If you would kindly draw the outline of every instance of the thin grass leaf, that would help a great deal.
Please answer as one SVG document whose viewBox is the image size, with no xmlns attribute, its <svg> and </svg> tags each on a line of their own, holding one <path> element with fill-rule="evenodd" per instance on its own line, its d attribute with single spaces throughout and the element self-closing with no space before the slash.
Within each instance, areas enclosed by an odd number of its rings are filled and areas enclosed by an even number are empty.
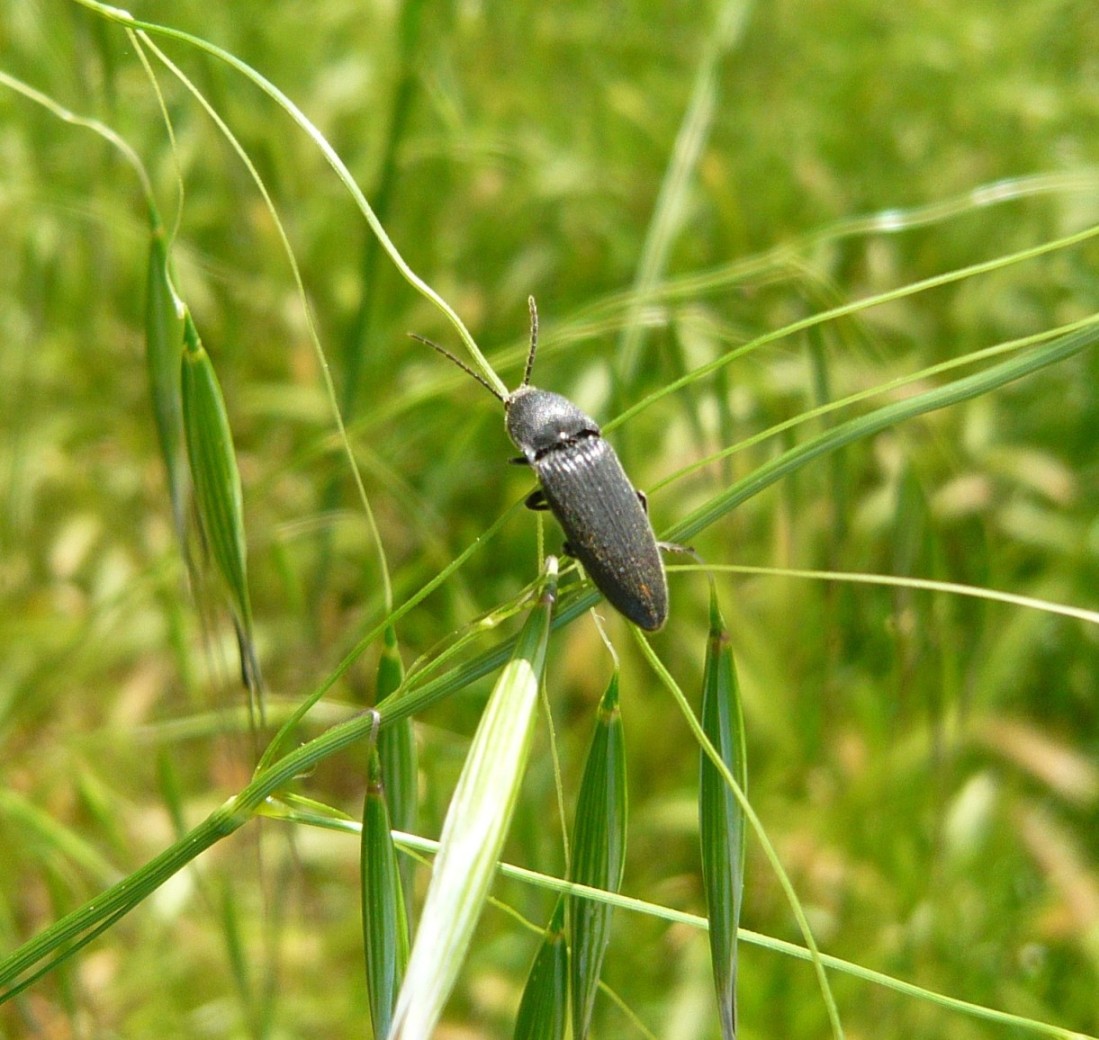
<svg viewBox="0 0 1099 1040">
<path fill-rule="evenodd" d="M 145 864 L 0 959 L 0 1006 L 60 964 L 111 926 L 212 845 L 236 831 L 260 811 L 272 797 L 322 761 L 364 739 L 373 740 L 383 719 L 378 712 L 363 712 L 335 726 L 262 769 L 242 791 L 217 808 L 186 835 Z"/>
<path fill-rule="evenodd" d="M 382 778 L 382 769 L 377 752 L 370 756 L 368 785 L 364 801 L 360 867 L 362 895 L 362 915 L 367 989 L 374 1035 L 381 1038 L 388 1035 L 398 992 L 408 963 L 409 937 L 404 895 Z"/>
<path fill-rule="evenodd" d="M 619 679 L 616 668 L 600 704 L 596 727 L 580 787 L 573 833 L 571 881 L 617 893 L 621 886 L 625 861 L 627 806 L 625 754 L 622 722 L 618 702 Z M 589 1029 L 603 961 L 610 935 L 610 924 L 613 907 L 581 896 L 569 898 L 569 918 L 572 956 L 570 963 L 573 1033 L 575 1040 L 584 1040 Z"/>
<path fill-rule="evenodd" d="M 737 1032 L 736 990 L 737 968 L 737 933 L 742 905 L 747 822 L 736 798 L 709 757 L 703 752 L 700 756 L 699 816 L 702 870 L 707 909 L 712 969 L 723 1037 L 732 1040 Z M 710 627 L 704 670 L 701 727 L 743 791 L 747 789 L 747 775 L 743 713 L 728 632 L 720 612 L 715 585 L 711 584 Z"/>
<path fill-rule="evenodd" d="M 241 483 L 228 417 L 218 379 L 189 313 L 185 313 L 184 338 L 185 344 L 181 372 L 183 424 L 196 504 L 206 541 L 230 598 L 241 651 L 242 677 L 252 696 L 260 697 L 261 686 L 252 630 L 252 614 L 246 574 L 246 550 Z"/>
<path fill-rule="evenodd" d="M 247 947 L 248 943 L 241 931 L 242 927 L 239 917 L 239 900 L 234 891 L 234 878 L 227 877 L 218 901 L 222 931 L 231 977 L 235 985 L 239 1001 L 250 1021 L 254 1021 L 257 1014 L 256 988 L 252 975 L 256 963 Z"/>
<path fill-rule="evenodd" d="M 798 470 L 818 458 L 915 417 L 976 398 L 1082 352 L 1099 342 L 1099 320 L 1019 355 L 944 385 L 883 406 L 867 414 L 847 421 L 786 451 L 756 468 L 752 473 L 716 495 L 671 526 L 662 536 L 669 541 L 685 543 L 742 503 L 780 479 Z M 585 608 L 595 597 L 581 601 Z"/>
<path fill-rule="evenodd" d="M 739 38 L 751 4 L 740 0 L 727 0 L 718 7 L 712 30 L 707 34 L 700 54 L 689 104 L 682 119 L 647 230 L 633 285 L 632 301 L 615 354 L 619 386 L 633 386 L 645 330 L 642 313 L 646 298 L 660 282 L 676 237 L 684 225 L 689 211 L 688 196 L 698 163 L 707 143 L 719 97 L 719 73 L 722 60 Z"/>
<path fill-rule="evenodd" d="M 656 673 L 672 695 L 700 748 L 709 759 L 735 797 L 742 813 L 756 835 L 764 853 L 784 893 L 809 951 L 829 1018 L 833 1036 L 839 1040 L 845 1036 L 838 1009 L 825 968 L 825 964 L 811 930 L 807 916 L 790 879 L 766 831 L 728 766 L 714 747 L 693 712 L 684 694 L 668 670 L 636 627 L 633 631 L 636 642 Z"/>
<path fill-rule="evenodd" d="M 288 96 L 240 58 L 200 37 L 171 27 L 137 19 L 127 11 L 92 0 L 78 0 L 83 6 L 93 9 L 104 19 L 122 24 L 172 68 L 165 55 L 154 47 L 149 33 L 183 42 L 227 64 L 253 83 L 273 100 L 305 133 L 323 155 L 353 199 L 384 250 L 403 278 L 417 291 L 441 311 L 455 328 L 470 354 L 474 365 L 502 398 L 509 390 L 486 360 L 460 317 L 447 301 L 411 269 L 388 235 L 347 166 L 320 131 Z"/>
<path fill-rule="evenodd" d="M 405 832 L 415 832 L 417 824 L 418 769 L 415 736 L 411 717 L 401 717 L 380 731 L 378 737 L 378 753 L 381 765 L 383 787 L 392 828 Z M 395 629 L 390 624 L 385 631 L 383 647 L 378 666 L 374 703 L 379 703 L 399 689 L 404 678 L 404 668 L 398 647 Z M 411 918 L 412 911 L 411 896 L 416 864 L 410 857 L 401 857 L 398 862 L 406 901 L 405 908 L 406 916 Z"/>
<path fill-rule="evenodd" d="M 183 323 L 178 300 L 172 288 L 163 228 L 154 212 L 151 216 L 151 232 L 146 287 L 145 321 L 146 363 L 158 441 L 165 468 L 177 537 L 183 548 L 186 527 L 188 476 L 183 454 L 183 427 L 181 397 L 181 358 L 183 347 Z"/>
<path fill-rule="evenodd" d="M 384 787 L 392 825 L 395 829 L 412 832 L 416 827 L 416 795 L 417 765 L 415 740 L 410 716 L 397 720 L 380 731 L 378 745 Z M 404 668 L 398 648 L 396 632 L 390 625 L 385 632 L 383 648 L 378 666 L 375 703 L 379 703 L 399 688 L 404 678 Z"/>
<path fill-rule="evenodd" d="M 567 1021 L 568 997 L 568 956 L 564 933 L 565 921 L 565 908 L 563 899 L 559 899 L 541 945 L 532 965 L 520 1004 L 513 1036 L 514 1040 L 563 1040 Z"/>
<path fill-rule="evenodd" d="M 403 1040 L 429 1040 L 456 979 L 492 881 L 517 798 L 533 734 L 539 686 L 544 667 L 557 574 L 556 559 L 546 560 L 547 579 L 545 592 L 521 631 L 513 656 L 503 670 L 490 697 L 468 755 L 446 817 L 432 877 L 390 1034 Z"/>
<path fill-rule="evenodd" d="M 381 227 L 388 223 L 392 202 L 400 184 L 398 154 L 407 134 L 412 104 L 420 79 L 418 57 L 424 0 L 403 0 L 400 7 L 397 37 L 399 69 L 393 92 L 387 132 L 375 189 L 372 193 L 374 212 Z M 345 422 L 350 423 L 356 413 L 359 388 L 369 384 L 386 357 L 385 351 L 369 349 L 372 337 L 378 336 L 377 319 L 379 299 L 385 299 L 384 280 L 377 275 L 383 247 L 376 235 L 365 239 L 358 281 L 361 291 L 359 305 L 346 337 L 343 361 L 343 380 L 339 406 Z M 314 598 L 318 598 L 326 587 L 332 560 L 332 532 L 327 528 L 321 542 L 313 588 Z M 323 491 L 322 510 L 328 512 L 335 509 L 340 500 L 340 482 L 334 473 Z M 395 791 L 387 785 L 394 822 L 400 827 Z"/>
</svg>

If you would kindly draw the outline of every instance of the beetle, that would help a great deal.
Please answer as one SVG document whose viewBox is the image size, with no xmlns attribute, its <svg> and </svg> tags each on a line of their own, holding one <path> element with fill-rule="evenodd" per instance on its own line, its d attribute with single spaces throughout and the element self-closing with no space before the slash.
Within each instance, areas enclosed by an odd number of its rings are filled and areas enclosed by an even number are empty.
<svg viewBox="0 0 1099 1040">
<path fill-rule="evenodd" d="M 658 631 L 666 621 L 668 609 L 667 583 L 659 546 L 647 513 L 646 497 L 632 485 L 611 445 L 602 436 L 598 424 L 564 396 L 529 385 L 538 340 L 538 313 L 533 295 L 528 298 L 531 323 L 530 346 L 522 384 L 504 397 L 479 374 L 440 345 L 415 334 L 409 335 L 443 354 L 478 381 L 504 404 L 506 432 L 523 455 L 512 462 L 531 465 L 541 486 L 525 500 L 528 508 L 551 511 L 566 534 L 565 552 L 579 560 L 598 589 L 617 610 L 645 631 Z"/>
</svg>

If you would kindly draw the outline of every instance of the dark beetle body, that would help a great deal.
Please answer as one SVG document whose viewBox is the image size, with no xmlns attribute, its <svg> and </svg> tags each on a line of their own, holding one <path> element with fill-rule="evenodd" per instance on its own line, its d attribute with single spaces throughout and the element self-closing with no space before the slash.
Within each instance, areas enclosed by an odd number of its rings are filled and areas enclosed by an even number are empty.
<svg viewBox="0 0 1099 1040">
<path fill-rule="evenodd" d="M 538 317 L 534 298 L 528 297 L 531 320 L 530 348 L 522 384 L 513 393 L 502 393 L 503 385 L 494 374 L 495 386 L 440 345 L 414 334 L 410 335 L 450 359 L 504 403 L 507 433 L 524 456 L 513 461 L 529 464 L 537 474 L 542 489 L 526 500 L 531 508 L 550 508 L 567 535 L 566 552 L 579 560 L 600 591 L 615 608 L 641 628 L 652 632 L 664 626 L 668 610 L 667 584 L 660 552 L 644 504 L 644 497 L 633 487 L 611 445 L 602 438 L 599 426 L 567 398 L 529 385 L 538 340 Z"/>
<path fill-rule="evenodd" d="M 577 558 L 612 606 L 644 630 L 653 631 L 662 627 L 667 617 L 667 585 L 659 549 L 642 499 L 629 480 L 617 456 L 594 421 L 563 396 L 524 384 L 505 400 L 507 433 L 539 477 L 544 499 L 567 535 L 566 551 Z M 530 504 L 542 501 L 536 492 Z"/>
</svg>

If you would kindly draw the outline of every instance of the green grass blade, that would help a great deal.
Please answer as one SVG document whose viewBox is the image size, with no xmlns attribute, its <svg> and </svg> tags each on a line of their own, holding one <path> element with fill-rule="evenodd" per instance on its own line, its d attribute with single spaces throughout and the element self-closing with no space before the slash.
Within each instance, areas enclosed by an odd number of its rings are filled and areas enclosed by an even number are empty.
<svg viewBox="0 0 1099 1040">
<path fill-rule="evenodd" d="M 137 19 L 122 9 L 93 0 L 77 0 L 80 5 L 94 11 L 105 19 L 122 24 L 128 28 L 142 31 L 138 34 L 146 43 L 151 42 L 146 34 L 155 34 L 186 43 L 234 68 L 276 102 L 317 147 L 350 194 L 386 253 L 403 278 L 418 292 L 438 308 L 455 328 L 470 354 L 474 365 L 502 397 L 507 395 L 507 388 L 486 360 L 463 322 L 446 300 L 412 270 L 392 241 L 342 159 L 320 131 L 288 96 L 249 65 L 231 53 L 197 36 L 171 27 Z"/>
<path fill-rule="evenodd" d="M 183 425 L 196 503 L 206 541 L 231 600 L 241 644 L 242 669 L 248 689 L 258 696 L 260 683 L 252 633 L 252 615 L 247 581 L 245 533 L 241 482 L 225 403 L 213 365 L 201 342 L 190 315 L 185 315 L 185 345 L 181 373 Z"/>
<path fill-rule="evenodd" d="M 145 323 L 146 363 L 158 440 L 167 478 L 175 528 L 182 546 L 186 527 L 188 478 L 183 456 L 183 427 L 181 397 L 181 365 L 183 345 L 183 324 L 177 297 L 172 289 L 163 227 L 153 214 L 146 286 Z"/>
<path fill-rule="evenodd" d="M 761 465 L 748 476 L 730 487 L 673 525 L 662 537 L 675 542 L 685 542 L 767 487 L 819 457 L 917 416 L 973 399 L 1077 354 L 1099 342 L 1099 321 L 1025 353 L 945 385 L 882 407 L 866 415 L 847 421 Z"/>
<path fill-rule="evenodd" d="M 564 901 L 559 899 L 541 945 L 530 970 L 517 1016 L 513 1040 L 563 1040 L 566 1028 L 568 1003 L 568 955 L 564 932 L 565 916 Z"/>
<path fill-rule="evenodd" d="M 700 754 L 699 812 L 701 857 L 708 916 L 712 968 L 723 1037 L 729 1040 L 736 1036 L 737 933 L 742 905 L 746 840 L 745 818 L 735 797 L 706 753 Z M 729 636 L 720 613 L 715 586 L 711 585 L 710 629 L 704 670 L 701 727 L 741 788 L 747 791 L 747 773 L 743 714 Z"/>
<path fill-rule="evenodd" d="M 381 763 L 382 775 L 392 826 L 401 831 L 414 831 L 416 822 L 416 781 L 417 771 L 416 748 L 411 718 L 406 717 L 397 720 L 380 732 L 378 750 Z M 399 688 L 404 678 L 404 669 L 398 648 L 396 631 L 391 626 L 386 629 L 383 648 L 378 667 L 376 689 L 376 703 L 379 703 Z"/>
<path fill-rule="evenodd" d="M 614 892 L 620 890 L 625 864 L 627 805 L 625 752 L 621 715 L 618 703 L 618 673 L 616 669 L 601 700 L 596 727 L 580 787 L 573 833 L 571 881 Z M 588 1033 L 603 961 L 610 935 L 610 924 L 613 906 L 576 895 L 569 898 L 569 918 L 571 945 L 570 973 L 574 1040 L 584 1040 Z"/>
<path fill-rule="evenodd" d="M 524 626 L 512 657 L 498 679 L 481 720 L 447 812 L 434 869 L 390 1035 L 405 1040 L 429 1040 L 456 979 L 493 878 L 517 797 L 533 734 L 539 686 L 544 667 L 556 581 L 556 559 L 548 558 L 546 591 Z"/>
<path fill-rule="evenodd" d="M 661 282 L 673 244 L 687 217 L 690 187 L 709 136 L 719 96 L 719 74 L 722 61 L 739 37 L 751 5 L 747 0 L 725 0 L 717 9 L 712 30 L 707 34 L 699 59 L 689 104 L 681 123 L 647 231 L 634 281 L 631 306 L 615 353 L 616 365 L 622 383 L 628 386 L 634 382 L 645 330 L 642 314 L 646 299 Z"/>
<path fill-rule="evenodd" d="M 360 713 L 301 746 L 263 769 L 241 792 L 216 809 L 204 821 L 148 863 L 59 920 L 0 960 L 0 1005 L 16 994 L 27 982 L 27 975 L 34 970 L 36 978 L 45 973 L 41 966 L 46 961 L 53 967 L 146 899 L 166 881 L 207 849 L 245 824 L 265 806 L 272 797 L 323 760 L 366 738 L 372 738 L 381 719 L 377 712 Z"/>
<path fill-rule="evenodd" d="M 712 743 L 691 709 L 686 697 L 670 673 L 639 629 L 633 628 L 633 634 L 638 645 L 654 670 L 674 698 L 700 747 L 733 795 L 748 824 L 754 832 L 782 888 L 812 959 L 834 1037 L 838 1040 L 842 1040 L 844 1032 L 838 1009 L 825 968 L 824 962 L 811 930 L 807 916 L 787 873 L 765 829 L 733 774 Z"/>
<path fill-rule="evenodd" d="M 408 962 L 409 940 L 405 902 L 378 755 L 374 752 L 370 759 L 368 785 L 364 802 L 360 870 L 362 893 L 362 916 L 368 997 L 373 1028 L 376 1038 L 388 1035 L 397 996 Z"/>
<path fill-rule="evenodd" d="M 380 731 L 378 737 L 378 751 L 381 767 L 381 778 L 392 828 L 406 832 L 415 831 L 417 824 L 417 756 L 415 736 L 411 717 L 401 717 Z M 378 666 L 375 701 L 379 703 L 399 688 L 405 676 L 394 627 L 388 626 L 385 631 L 383 647 Z M 398 863 L 406 899 L 405 914 L 411 916 L 411 896 L 415 864 L 412 859 L 403 856 Z"/>
</svg>

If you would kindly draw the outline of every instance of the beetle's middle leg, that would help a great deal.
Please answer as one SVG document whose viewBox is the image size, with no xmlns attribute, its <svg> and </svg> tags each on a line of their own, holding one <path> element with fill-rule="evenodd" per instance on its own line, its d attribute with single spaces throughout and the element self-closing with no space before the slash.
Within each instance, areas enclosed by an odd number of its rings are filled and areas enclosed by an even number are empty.
<svg viewBox="0 0 1099 1040">
<path fill-rule="evenodd" d="M 542 489 L 538 488 L 527 496 L 524 504 L 529 509 L 537 511 L 547 511 L 551 508 Z"/>
<path fill-rule="evenodd" d="M 526 498 L 525 503 L 526 507 L 532 510 L 541 511 L 549 511 L 551 507 L 548 502 L 542 489 L 539 488 L 534 491 Z M 567 540 L 562 547 L 562 554 L 574 558 L 577 556 Z"/>
</svg>

